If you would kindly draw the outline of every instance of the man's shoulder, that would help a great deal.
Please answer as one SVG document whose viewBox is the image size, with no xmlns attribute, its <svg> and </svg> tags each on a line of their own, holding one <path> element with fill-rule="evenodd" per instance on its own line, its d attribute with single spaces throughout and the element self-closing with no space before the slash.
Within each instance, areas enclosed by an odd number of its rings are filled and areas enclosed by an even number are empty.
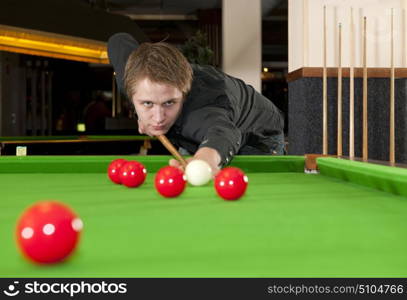
<svg viewBox="0 0 407 300">
<path fill-rule="evenodd" d="M 210 94 L 214 93 L 215 94 L 221 94 L 225 92 L 225 79 L 221 71 L 217 70 L 214 66 L 200 65 L 192 65 L 193 71 L 193 80 L 191 89 L 191 93 L 195 95 L 203 93 Z"/>
<path fill-rule="evenodd" d="M 194 77 L 203 78 L 209 78 L 213 80 L 218 80 L 223 81 L 225 77 L 225 74 L 220 70 L 213 66 L 209 65 L 203 65 L 191 64 L 194 73 Z"/>
<path fill-rule="evenodd" d="M 225 80 L 220 76 L 218 72 L 214 67 L 210 66 L 192 65 L 194 72 L 194 76 L 191 88 L 184 105 L 184 110 L 188 112 L 188 113 L 195 110 L 210 106 L 219 106 L 223 107 L 230 104 L 227 96 L 225 86 Z"/>
</svg>

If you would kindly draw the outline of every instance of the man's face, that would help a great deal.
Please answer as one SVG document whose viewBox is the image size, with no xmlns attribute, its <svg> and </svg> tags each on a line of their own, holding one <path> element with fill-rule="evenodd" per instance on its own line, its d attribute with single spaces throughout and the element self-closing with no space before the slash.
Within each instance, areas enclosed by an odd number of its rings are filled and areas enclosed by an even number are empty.
<svg viewBox="0 0 407 300">
<path fill-rule="evenodd" d="M 139 130 L 141 133 L 145 133 L 151 136 L 156 136 L 166 134 L 171 127 L 175 122 L 181 111 L 183 102 L 183 93 L 177 88 L 168 84 L 152 82 L 147 78 L 141 80 L 137 83 L 136 92 L 133 96 L 132 99 L 139 121 Z"/>
</svg>

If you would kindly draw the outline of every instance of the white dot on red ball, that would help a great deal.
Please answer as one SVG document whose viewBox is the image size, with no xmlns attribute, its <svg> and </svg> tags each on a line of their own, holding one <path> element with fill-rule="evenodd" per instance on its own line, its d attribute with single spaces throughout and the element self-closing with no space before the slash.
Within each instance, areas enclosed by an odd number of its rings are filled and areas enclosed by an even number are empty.
<svg viewBox="0 0 407 300">
<path fill-rule="evenodd" d="M 123 175 L 126 176 L 127 176 L 127 172 L 123 172 Z"/>
<path fill-rule="evenodd" d="M 55 226 L 53 224 L 49 224 L 49 223 L 45 225 L 44 224 L 43 230 L 42 230 L 45 235 L 52 235 L 55 231 Z"/>
<path fill-rule="evenodd" d="M 230 180 L 229 183 L 229 185 L 233 185 L 234 183 L 234 181 Z"/>
<path fill-rule="evenodd" d="M 174 181 L 171 177 L 168 181 L 169 183 L 173 183 Z"/>
<path fill-rule="evenodd" d="M 243 178 L 244 182 L 247 183 L 248 183 L 248 177 L 245 175 Z"/>
<path fill-rule="evenodd" d="M 224 186 L 225 184 L 224 180 L 223 182 L 222 180 L 220 183 L 220 186 Z"/>
<path fill-rule="evenodd" d="M 164 179 L 160 179 L 159 183 L 162 184 L 164 184 L 165 180 Z"/>
<path fill-rule="evenodd" d="M 25 227 L 21 232 L 21 234 L 22 238 L 26 239 L 30 239 L 34 234 L 34 230 L 30 227 Z"/>
<path fill-rule="evenodd" d="M 131 171 L 130 175 L 134 176 L 135 174 L 135 172 L 133 171 Z"/>
<path fill-rule="evenodd" d="M 82 230 L 83 228 L 83 223 L 81 219 L 77 218 L 73 219 L 71 224 L 74 231 L 78 232 Z"/>
<path fill-rule="evenodd" d="M 143 173 L 145 173 L 146 175 L 147 171 L 144 167 L 143 169 Z"/>
<path fill-rule="evenodd" d="M 116 170 L 114 169 L 113 168 L 112 173 L 116 173 Z"/>
</svg>

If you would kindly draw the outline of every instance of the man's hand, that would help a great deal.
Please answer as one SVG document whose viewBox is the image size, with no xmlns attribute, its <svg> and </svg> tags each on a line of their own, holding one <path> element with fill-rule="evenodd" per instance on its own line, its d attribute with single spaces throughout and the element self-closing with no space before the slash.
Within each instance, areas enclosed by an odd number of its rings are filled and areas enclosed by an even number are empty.
<svg viewBox="0 0 407 300">
<path fill-rule="evenodd" d="M 217 151 L 215 149 L 207 147 L 202 147 L 197 151 L 193 157 L 187 159 L 188 164 L 191 160 L 200 159 L 198 160 L 203 160 L 208 163 L 212 170 L 212 175 L 215 176 L 220 170 L 219 165 L 221 158 Z M 169 165 L 179 168 L 183 170 L 183 168 L 181 164 L 178 160 L 172 159 L 169 161 Z"/>
<path fill-rule="evenodd" d="M 170 159 L 169 161 L 169 165 L 180 169 L 184 171 L 185 171 L 182 165 L 178 160 L 174 159 Z M 193 160 L 195 159 L 192 157 L 186 159 L 187 163 L 188 163 Z"/>
</svg>

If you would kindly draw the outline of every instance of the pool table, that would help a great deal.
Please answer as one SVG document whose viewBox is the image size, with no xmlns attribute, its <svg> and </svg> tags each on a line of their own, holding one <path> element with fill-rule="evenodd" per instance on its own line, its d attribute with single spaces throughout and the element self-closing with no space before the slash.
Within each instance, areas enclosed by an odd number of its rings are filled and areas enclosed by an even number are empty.
<svg viewBox="0 0 407 300">
<path fill-rule="evenodd" d="M 16 150 L 18 146 L 26 147 L 28 155 L 116 155 L 120 154 L 124 155 L 137 154 L 165 154 L 167 151 L 156 138 L 140 135 L 64 135 L 52 136 L 14 136 L 10 137 L 4 136 L 0 136 L 0 155 L 16 155 Z"/>
<path fill-rule="evenodd" d="M 0 217 L 1 258 L 0 277 L 407 277 L 407 169 L 379 165 L 330 157 L 316 158 L 319 172 L 304 172 L 306 156 L 236 156 L 232 164 L 244 170 L 250 180 L 245 196 L 236 201 L 226 201 L 217 196 L 212 184 L 200 187 L 187 187 L 183 194 L 176 198 L 162 198 L 154 188 L 154 173 L 168 162 L 169 156 L 121 156 L 127 159 L 134 159 L 144 163 L 148 170 L 146 182 L 138 188 L 127 188 L 109 181 L 106 171 L 108 164 L 118 156 L 1 156 L 0 161 L 1 210 Z M 24 209 L 37 201 L 48 199 L 59 200 L 71 206 L 83 220 L 84 228 L 78 248 L 68 260 L 60 264 L 45 266 L 35 265 L 23 259 L 15 245 L 15 224 Z"/>
</svg>

